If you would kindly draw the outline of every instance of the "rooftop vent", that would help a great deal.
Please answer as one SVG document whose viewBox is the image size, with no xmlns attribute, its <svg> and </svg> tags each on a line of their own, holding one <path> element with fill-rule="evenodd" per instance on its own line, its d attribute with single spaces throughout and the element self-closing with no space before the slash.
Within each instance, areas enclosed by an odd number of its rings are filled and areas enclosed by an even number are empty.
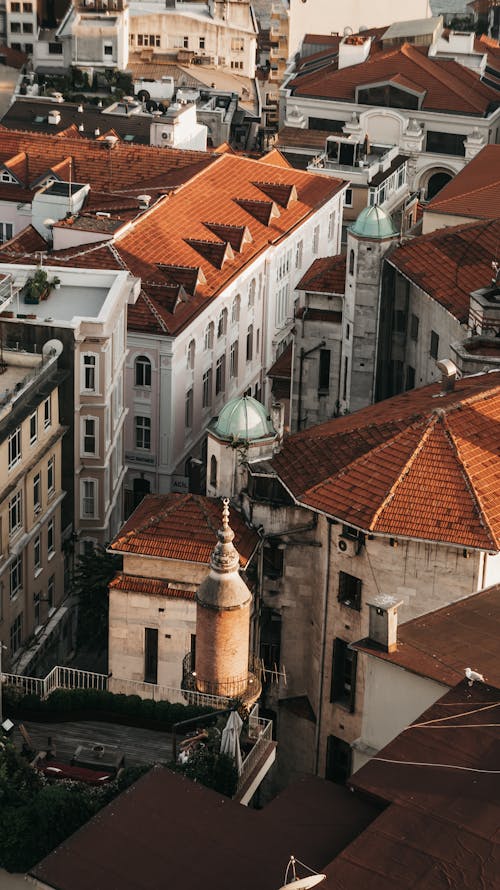
<svg viewBox="0 0 500 890">
<path fill-rule="evenodd" d="M 111 149 L 118 141 L 118 137 L 113 135 L 108 135 L 105 137 L 105 141 Z M 94 134 L 98 135 L 99 134 L 99 130 L 97 128 Z"/>
<path fill-rule="evenodd" d="M 111 214 L 108 212 L 101 211 L 97 211 L 96 213 L 96 217 L 99 218 L 111 218 Z"/>
<path fill-rule="evenodd" d="M 100 136 L 100 130 L 99 128 L 95 128 L 94 132 L 94 136 L 96 137 Z"/>
<path fill-rule="evenodd" d="M 138 196 L 139 206 L 140 204 L 141 209 L 145 209 L 149 207 L 151 200 L 151 195 L 146 194 L 142 194 Z"/>
<path fill-rule="evenodd" d="M 403 601 L 389 595 L 380 594 L 367 603 L 369 610 L 369 640 L 377 645 L 387 652 L 394 652 L 397 648 L 397 610 L 403 603 Z"/>
<path fill-rule="evenodd" d="M 455 387 L 455 383 L 458 373 L 458 369 L 454 362 L 449 359 L 444 359 L 436 362 L 436 366 L 441 373 L 441 393 L 448 393 L 453 391 Z"/>
<path fill-rule="evenodd" d="M 79 132 L 84 132 L 84 125 L 82 122 L 78 127 Z"/>
<path fill-rule="evenodd" d="M 79 104 L 77 109 L 78 113 L 83 113 L 84 110 L 83 105 L 84 104 Z"/>
<path fill-rule="evenodd" d="M 61 119 L 61 115 L 59 110 L 50 110 L 48 116 L 48 124 L 56 126 L 60 123 Z"/>
</svg>

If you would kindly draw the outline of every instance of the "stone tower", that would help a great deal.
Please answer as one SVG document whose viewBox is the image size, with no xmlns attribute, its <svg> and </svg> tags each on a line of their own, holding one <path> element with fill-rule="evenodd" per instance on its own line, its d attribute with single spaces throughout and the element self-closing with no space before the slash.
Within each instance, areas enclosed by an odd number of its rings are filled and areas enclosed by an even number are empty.
<svg viewBox="0 0 500 890">
<path fill-rule="evenodd" d="M 257 678 L 249 672 L 249 651 L 251 592 L 239 573 L 239 556 L 233 544 L 234 533 L 229 525 L 229 500 L 223 499 L 222 526 L 217 533 L 218 541 L 212 554 L 209 573 L 199 587 L 197 592 L 196 635 L 196 690 L 203 693 L 244 700 L 246 704 L 256 700 L 260 693 L 260 684 Z"/>
<path fill-rule="evenodd" d="M 352 352 L 351 369 L 343 369 L 347 377 L 347 403 L 351 412 L 367 406 L 375 400 L 375 386 L 382 266 L 383 255 L 396 241 L 398 234 L 388 213 L 378 206 L 365 207 L 348 231 L 345 303 L 352 304 L 353 315 Z"/>
</svg>

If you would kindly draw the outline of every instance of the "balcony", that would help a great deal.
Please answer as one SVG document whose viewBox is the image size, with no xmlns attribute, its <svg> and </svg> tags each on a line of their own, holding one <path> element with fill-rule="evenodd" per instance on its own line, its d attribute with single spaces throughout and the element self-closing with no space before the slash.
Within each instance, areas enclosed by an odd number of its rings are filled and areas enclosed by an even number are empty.
<svg viewBox="0 0 500 890">
<path fill-rule="evenodd" d="M 190 703 L 192 696 L 202 694 L 217 697 L 221 697 L 221 701 L 237 701 L 244 705 L 249 706 L 255 702 L 260 696 L 262 691 L 262 686 L 260 678 L 260 669 L 258 663 L 253 661 L 249 666 L 248 672 L 245 678 L 231 678 L 223 683 L 212 684 L 208 682 L 199 683 L 193 664 L 192 653 L 188 652 L 183 659 L 182 674 L 182 687 L 186 698 Z"/>
</svg>

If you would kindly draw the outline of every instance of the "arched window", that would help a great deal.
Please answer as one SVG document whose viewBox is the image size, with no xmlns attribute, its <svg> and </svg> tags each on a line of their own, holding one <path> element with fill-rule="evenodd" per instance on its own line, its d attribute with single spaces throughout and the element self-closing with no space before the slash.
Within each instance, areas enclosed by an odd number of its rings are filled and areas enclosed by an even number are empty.
<svg viewBox="0 0 500 890">
<path fill-rule="evenodd" d="M 234 299 L 232 306 L 231 320 L 233 324 L 239 322 L 240 314 L 240 307 L 241 299 L 239 294 L 237 294 Z"/>
<path fill-rule="evenodd" d="M 214 340 L 214 323 L 210 322 L 207 326 L 205 330 L 204 341 L 204 346 L 205 350 L 212 349 Z"/>
<path fill-rule="evenodd" d="M 218 319 L 217 326 L 217 339 L 219 339 L 225 335 L 227 330 L 227 309 L 223 309 L 220 314 Z"/>
<path fill-rule="evenodd" d="M 194 368 L 195 360 L 195 343 L 194 339 L 190 341 L 187 352 L 187 368 L 192 370 Z"/>
<path fill-rule="evenodd" d="M 141 355 L 136 358 L 135 363 L 135 386 L 147 387 L 151 387 L 151 361 L 145 356 Z"/>
<path fill-rule="evenodd" d="M 217 461 L 216 456 L 212 455 L 210 463 L 210 485 L 216 488 L 217 484 Z"/>
<path fill-rule="evenodd" d="M 350 275 L 354 274 L 355 257 L 354 250 L 351 249 L 349 256 L 349 273 Z"/>
<path fill-rule="evenodd" d="M 254 305 L 256 289 L 256 282 L 255 278 L 253 278 L 250 283 L 248 295 L 248 304 L 250 307 Z"/>
</svg>

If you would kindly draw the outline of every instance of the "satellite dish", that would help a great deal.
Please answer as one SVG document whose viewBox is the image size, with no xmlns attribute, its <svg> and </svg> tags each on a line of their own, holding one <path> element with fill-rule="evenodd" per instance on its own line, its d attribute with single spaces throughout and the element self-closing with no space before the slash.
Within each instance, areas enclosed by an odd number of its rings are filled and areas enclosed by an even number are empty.
<svg viewBox="0 0 500 890">
<path fill-rule="evenodd" d="M 326 875 L 317 873 L 292 855 L 287 865 L 283 886 L 278 890 L 289 890 L 290 887 L 294 890 L 308 890 L 326 880 Z M 303 878 L 297 877 L 296 870 L 296 864 L 301 866 L 307 871 L 311 873 Z M 292 874 L 291 880 L 288 881 L 290 870 Z"/>
<path fill-rule="evenodd" d="M 307 890 L 317 885 L 326 879 L 326 874 L 313 874 L 304 878 L 292 880 L 291 882 L 282 886 L 279 890 L 289 890 L 289 888 L 293 888 L 293 890 Z"/>
</svg>

